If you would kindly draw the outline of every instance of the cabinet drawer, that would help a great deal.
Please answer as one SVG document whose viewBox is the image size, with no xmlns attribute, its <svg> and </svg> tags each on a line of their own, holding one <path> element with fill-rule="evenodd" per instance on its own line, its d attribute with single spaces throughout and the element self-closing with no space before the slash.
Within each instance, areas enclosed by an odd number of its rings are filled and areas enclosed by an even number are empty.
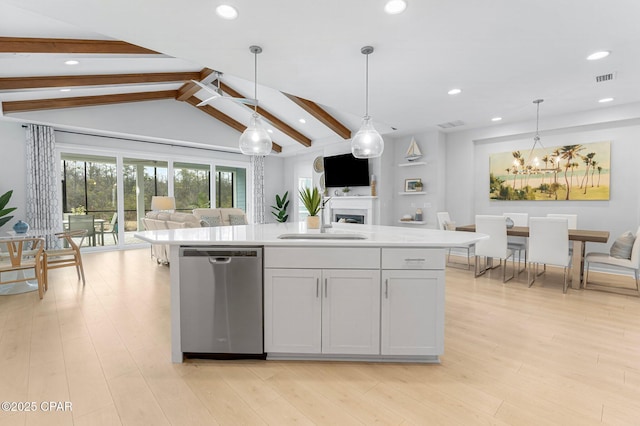
<svg viewBox="0 0 640 426">
<path fill-rule="evenodd" d="M 353 247 L 349 248 L 327 247 L 318 248 L 296 247 L 266 247 L 264 257 L 264 268 L 324 268 L 347 269 L 376 269 L 380 268 L 380 248 L 357 248 Z"/>
<path fill-rule="evenodd" d="M 415 249 L 409 248 L 382 248 L 382 269 L 396 269 L 419 270 L 434 270 L 445 269 L 445 250 L 436 248 Z"/>
</svg>

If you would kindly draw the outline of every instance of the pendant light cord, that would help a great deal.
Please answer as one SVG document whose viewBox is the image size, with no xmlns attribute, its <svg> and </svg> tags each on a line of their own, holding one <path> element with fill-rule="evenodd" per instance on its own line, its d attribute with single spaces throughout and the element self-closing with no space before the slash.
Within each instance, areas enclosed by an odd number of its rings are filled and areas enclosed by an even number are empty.
<svg viewBox="0 0 640 426">
<path fill-rule="evenodd" d="M 541 99 L 537 99 L 532 102 L 537 104 L 536 125 L 536 131 L 534 137 L 534 143 L 530 151 L 528 158 L 529 165 L 532 161 L 532 156 L 537 144 L 541 145 L 540 146 L 540 148 L 544 148 L 541 142 L 540 143 L 539 130 L 539 110 L 540 104 L 545 100 Z"/>
<path fill-rule="evenodd" d="M 365 87 L 365 117 L 369 117 L 369 109 L 368 111 L 369 103 L 369 96 L 368 92 L 369 80 L 369 55 L 368 53 L 364 56 L 366 56 L 366 66 Z"/>
<path fill-rule="evenodd" d="M 254 106 L 254 113 L 257 114 L 257 71 L 258 73 L 257 57 L 258 51 L 254 52 L 254 99 L 256 100 L 256 104 Z"/>
</svg>

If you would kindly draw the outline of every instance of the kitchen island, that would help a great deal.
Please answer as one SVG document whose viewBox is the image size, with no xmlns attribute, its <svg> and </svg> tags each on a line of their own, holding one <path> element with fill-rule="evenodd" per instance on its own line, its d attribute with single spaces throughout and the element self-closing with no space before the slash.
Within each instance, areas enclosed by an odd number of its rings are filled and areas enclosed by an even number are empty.
<svg viewBox="0 0 640 426">
<path fill-rule="evenodd" d="M 171 287 L 172 362 L 182 362 L 184 357 L 181 338 L 180 309 L 180 248 L 205 246 L 226 247 L 263 247 L 264 289 L 264 348 L 268 359 L 309 359 L 438 362 L 444 348 L 444 297 L 446 248 L 471 244 L 486 237 L 484 234 L 357 224 L 335 224 L 323 234 L 316 230 L 308 230 L 305 223 L 273 224 L 176 229 L 139 232 L 135 236 L 152 244 L 170 244 Z"/>
</svg>

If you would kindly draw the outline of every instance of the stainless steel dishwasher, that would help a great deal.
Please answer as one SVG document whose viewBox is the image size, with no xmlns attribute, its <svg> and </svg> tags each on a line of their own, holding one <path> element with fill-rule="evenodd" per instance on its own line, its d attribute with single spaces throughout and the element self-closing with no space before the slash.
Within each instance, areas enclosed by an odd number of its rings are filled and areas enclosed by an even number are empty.
<svg viewBox="0 0 640 426">
<path fill-rule="evenodd" d="M 186 355 L 193 354 L 228 354 L 221 357 L 238 357 L 263 358 L 263 249 L 259 247 L 213 247 L 189 246 L 180 248 L 180 313 L 181 349 Z"/>
</svg>

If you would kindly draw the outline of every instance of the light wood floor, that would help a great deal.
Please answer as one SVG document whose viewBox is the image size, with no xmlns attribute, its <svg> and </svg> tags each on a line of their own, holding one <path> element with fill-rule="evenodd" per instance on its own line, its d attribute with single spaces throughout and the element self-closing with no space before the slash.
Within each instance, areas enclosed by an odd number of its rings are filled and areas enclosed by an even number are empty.
<svg viewBox="0 0 640 426">
<path fill-rule="evenodd" d="M 640 424 L 640 298 L 600 292 L 571 290 L 563 296 L 560 273 L 550 273 L 527 289 L 524 277 L 503 285 L 499 268 L 491 277 L 473 278 L 473 271 L 447 270 L 445 351 L 441 365 L 250 361 L 193 361 L 183 364 L 170 363 L 169 270 L 149 259 L 149 250 L 85 254 L 87 281 L 85 289 L 77 282 L 73 268 L 51 271 L 50 289 L 41 302 L 35 293 L 0 297 L 0 400 L 5 401 L 72 401 L 72 412 L 0 413 L 0 424 L 95 425 L 321 424 L 326 425 L 377 424 L 471 425 L 482 424 L 541 425 Z"/>
</svg>

